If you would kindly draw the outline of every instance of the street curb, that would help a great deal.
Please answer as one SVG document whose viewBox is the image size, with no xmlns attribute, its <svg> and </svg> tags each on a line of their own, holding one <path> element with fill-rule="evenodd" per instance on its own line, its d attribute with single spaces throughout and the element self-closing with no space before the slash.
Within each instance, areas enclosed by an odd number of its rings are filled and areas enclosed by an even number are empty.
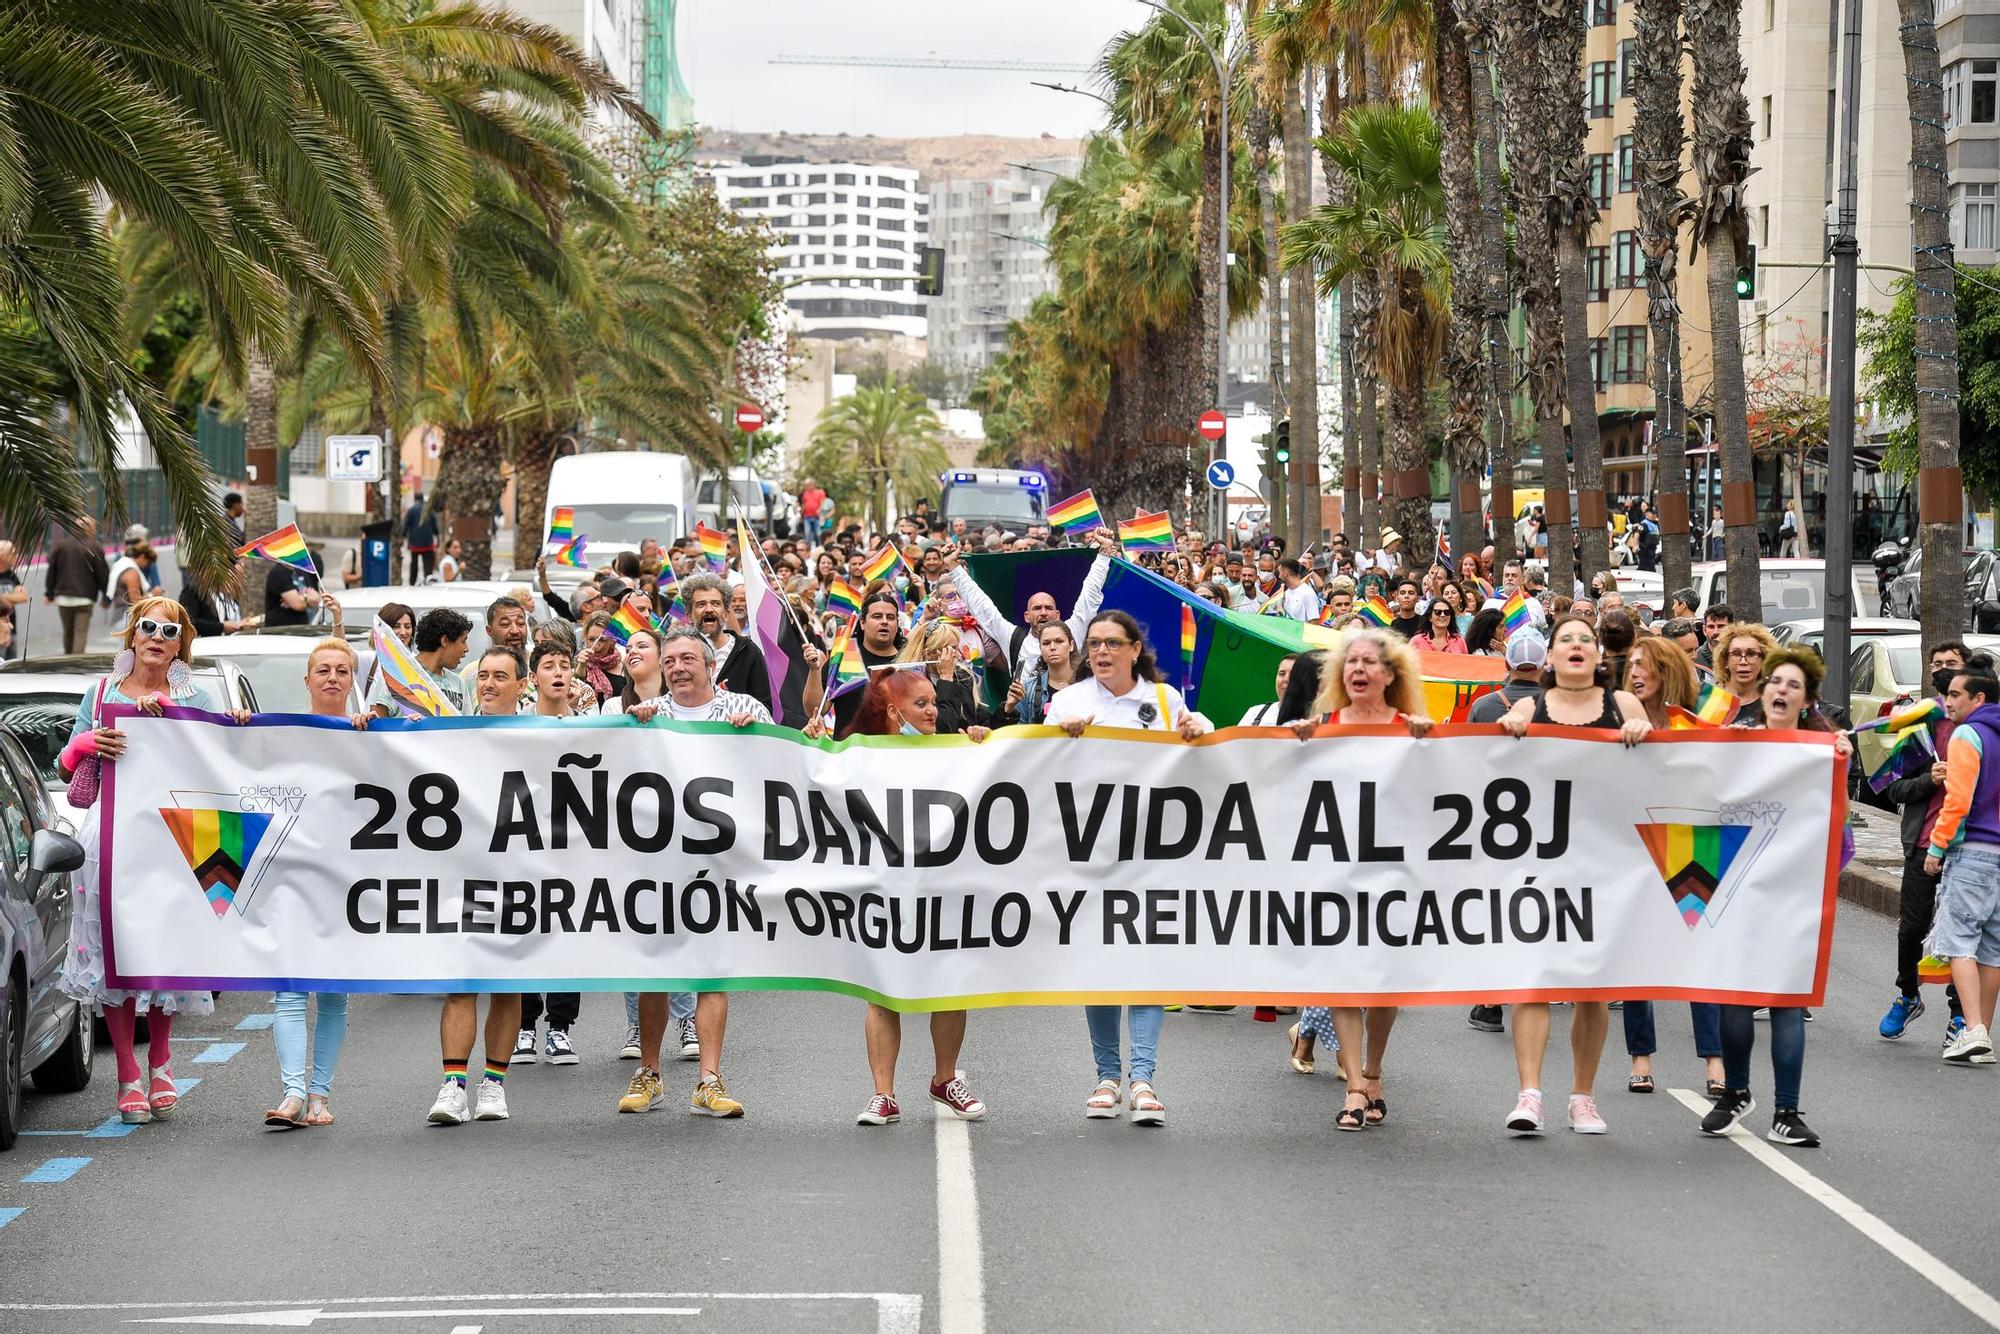
<svg viewBox="0 0 2000 1334">
<path fill-rule="evenodd" d="M 1838 897 L 1865 909 L 1891 917 L 1900 917 L 1900 879 L 1879 868 L 1857 861 L 1851 863 L 1839 874 Z"/>
</svg>

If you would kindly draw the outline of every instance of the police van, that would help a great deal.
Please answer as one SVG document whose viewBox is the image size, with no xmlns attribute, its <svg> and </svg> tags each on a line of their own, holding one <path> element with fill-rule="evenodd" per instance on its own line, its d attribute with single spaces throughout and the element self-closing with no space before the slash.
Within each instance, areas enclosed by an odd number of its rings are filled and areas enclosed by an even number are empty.
<svg viewBox="0 0 2000 1334">
<path fill-rule="evenodd" d="M 973 535 L 988 527 L 997 527 L 1011 537 L 1022 535 L 1028 528 L 1046 526 L 1047 478 L 1042 472 L 1014 469 L 949 470 L 939 475 L 943 487 L 939 513 L 949 528 L 957 527 L 953 520 L 964 519 L 967 532 Z"/>
</svg>

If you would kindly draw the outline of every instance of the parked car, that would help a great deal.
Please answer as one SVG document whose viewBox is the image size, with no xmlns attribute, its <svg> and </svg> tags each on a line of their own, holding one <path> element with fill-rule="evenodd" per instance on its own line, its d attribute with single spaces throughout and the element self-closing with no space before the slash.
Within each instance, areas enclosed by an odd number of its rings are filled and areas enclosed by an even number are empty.
<svg viewBox="0 0 2000 1334">
<path fill-rule="evenodd" d="M 795 504 L 789 500 L 775 483 L 738 464 L 730 469 L 726 488 L 720 477 L 713 473 L 702 476 L 698 483 L 694 513 L 697 521 L 717 530 L 733 530 L 734 523 L 741 517 L 758 536 L 790 537 L 796 519 Z"/>
<path fill-rule="evenodd" d="M 1816 558 L 1764 558 L 1760 563 L 1760 620 L 1766 625 L 1825 616 L 1826 607 L 1826 562 Z M 1728 600 L 1725 562 L 1701 562 L 1692 567 L 1693 586 L 1703 610 Z M 1858 616 L 1873 610 L 1863 600 L 1860 580 L 1850 571 L 1850 614 Z"/>
<path fill-rule="evenodd" d="M 347 590 L 340 595 L 344 616 L 344 632 L 350 642 L 365 647 L 373 623 L 383 605 L 394 601 L 410 607 L 420 621 L 426 611 L 443 606 L 459 612 L 473 622 L 467 661 L 473 661 L 490 643 L 485 631 L 487 607 L 522 584 L 497 581 L 457 581 L 449 584 L 363 587 Z M 540 593 L 534 594 L 531 620 L 545 619 L 552 614 Z"/>
<path fill-rule="evenodd" d="M 1916 619 L 1920 618 L 1920 595 L 1922 568 L 1921 546 L 1912 545 L 1907 550 L 1901 562 L 1883 583 L 1882 606 L 1885 615 Z M 1996 605 L 1990 618 L 1995 624 L 1980 625 L 1976 614 L 1982 601 L 2000 602 L 1991 594 L 1996 572 L 1996 553 L 1991 550 L 1972 550 L 1965 553 L 1965 606 L 1967 610 L 1966 627 L 1989 631 L 2000 629 L 2000 605 Z"/>
<path fill-rule="evenodd" d="M 1850 652 L 1865 639 L 1914 635 L 1920 632 L 1920 624 L 1914 620 L 1890 617 L 1856 617 L 1849 624 Z M 1802 644 L 1824 655 L 1825 620 L 1820 618 L 1777 623 L 1769 628 L 1774 638 L 1780 645 Z"/>
<path fill-rule="evenodd" d="M 311 711 L 305 680 L 306 663 L 314 646 L 324 637 L 282 634 L 240 634 L 202 637 L 193 642 L 196 657 L 227 661 L 239 669 L 251 684 L 260 709 L 267 712 L 304 713 Z M 365 709 L 358 685 L 351 693 L 348 712 L 357 713 Z"/>
<path fill-rule="evenodd" d="M 84 865 L 85 853 L 75 839 L 51 827 L 51 813 L 43 788 L 24 751 L 13 738 L 0 732 L 0 1150 L 10 1149 L 20 1133 L 23 1116 L 23 1080 L 32 1073 L 37 1087 L 50 1092 L 75 1092 L 87 1086 L 94 1066 L 93 1008 L 64 995 L 57 984 L 70 941 L 74 899 L 70 876 Z"/>
</svg>

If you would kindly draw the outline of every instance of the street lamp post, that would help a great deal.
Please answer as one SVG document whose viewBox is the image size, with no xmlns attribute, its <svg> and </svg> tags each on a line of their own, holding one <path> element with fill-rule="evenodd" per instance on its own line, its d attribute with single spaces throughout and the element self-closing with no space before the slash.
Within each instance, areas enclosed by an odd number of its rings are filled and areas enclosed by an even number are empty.
<svg viewBox="0 0 2000 1334">
<path fill-rule="evenodd" d="M 1241 46 L 1227 61 L 1195 23 L 1163 0 L 1138 0 L 1144 5 L 1179 22 L 1191 33 L 1211 59 L 1217 78 L 1220 150 L 1217 209 L 1218 229 L 1218 260 L 1216 278 L 1217 326 L 1216 339 L 1217 409 L 1227 414 L 1227 346 L 1229 319 L 1228 301 L 1230 172 L 1231 158 L 1228 101 L 1234 68 L 1244 52 Z M 1212 539 L 1219 530 L 1218 513 L 1226 514 L 1226 505 L 1220 498 L 1223 494 L 1212 489 L 1209 505 L 1209 535 Z M 1211 446 L 1209 461 L 1220 456 L 1221 441 Z"/>
</svg>

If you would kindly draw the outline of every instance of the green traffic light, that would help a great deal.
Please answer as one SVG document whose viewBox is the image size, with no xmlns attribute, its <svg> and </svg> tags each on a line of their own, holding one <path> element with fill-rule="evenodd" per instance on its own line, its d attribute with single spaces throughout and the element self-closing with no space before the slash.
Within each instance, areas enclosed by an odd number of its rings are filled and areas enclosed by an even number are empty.
<svg viewBox="0 0 2000 1334">
<path fill-rule="evenodd" d="M 1739 299 L 1752 299 L 1755 294 L 1755 283 L 1754 278 L 1747 267 L 1742 267 L 1737 270 L 1734 281 L 1735 293 Z"/>
</svg>

